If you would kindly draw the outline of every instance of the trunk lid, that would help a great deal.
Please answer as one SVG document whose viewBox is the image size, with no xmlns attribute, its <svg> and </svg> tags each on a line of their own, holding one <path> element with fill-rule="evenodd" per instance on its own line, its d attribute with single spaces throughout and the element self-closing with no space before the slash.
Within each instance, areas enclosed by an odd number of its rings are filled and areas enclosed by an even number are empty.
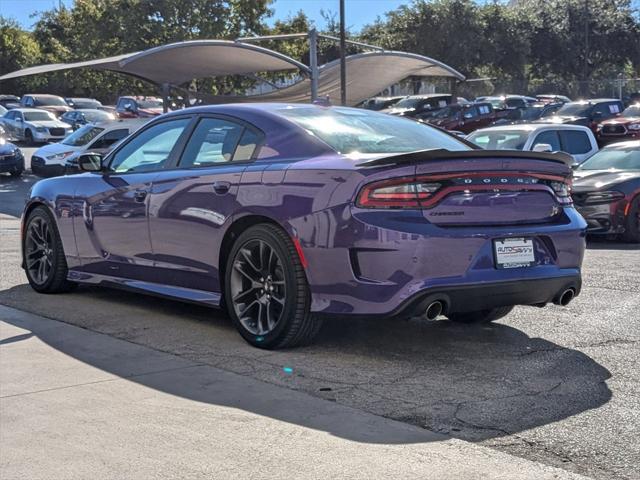
<svg viewBox="0 0 640 480">
<path fill-rule="evenodd" d="M 386 173 L 388 178 L 395 177 L 400 166 L 406 167 L 408 161 L 415 165 L 415 181 L 417 185 L 429 186 L 430 194 L 420 200 L 420 207 L 425 218 L 431 223 L 443 226 L 508 225 L 551 222 L 558 219 L 564 205 L 570 205 L 569 187 L 572 171 L 563 155 L 520 152 L 474 150 L 460 152 L 436 151 L 418 152 L 397 157 L 396 164 L 391 163 L 394 157 L 386 158 L 389 167 Z M 370 163 L 384 164 L 384 158 Z"/>
</svg>

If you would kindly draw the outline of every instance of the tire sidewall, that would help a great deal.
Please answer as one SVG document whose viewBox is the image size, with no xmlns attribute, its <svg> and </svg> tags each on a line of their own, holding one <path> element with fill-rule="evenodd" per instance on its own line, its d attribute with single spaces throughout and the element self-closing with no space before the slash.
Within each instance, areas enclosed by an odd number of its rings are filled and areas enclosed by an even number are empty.
<svg viewBox="0 0 640 480">
<path fill-rule="evenodd" d="M 25 234 L 22 247 L 23 256 L 23 260 L 25 267 L 25 273 L 31 287 L 38 292 L 47 292 L 56 280 L 56 274 L 55 269 L 59 263 L 58 256 L 65 254 L 59 250 L 60 243 L 56 226 L 50 214 L 42 207 L 37 207 L 29 215 L 25 228 Z M 42 218 L 48 223 L 52 236 L 52 247 L 53 251 L 52 262 L 52 269 L 48 279 L 43 284 L 39 284 L 33 280 L 27 267 L 26 250 L 26 239 L 27 233 L 32 222 L 35 218 Z"/>
<path fill-rule="evenodd" d="M 224 285 L 224 298 L 228 313 L 237 329 L 244 339 L 252 345 L 262 348 L 273 348 L 278 346 L 295 316 L 300 293 L 300 286 L 296 276 L 293 262 L 300 261 L 296 258 L 292 259 L 287 250 L 282 244 L 281 240 L 266 228 L 258 225 L 250 228 L 241 234 L 233 245 L 226 263 Z M 252 240 L 260 240 L 268 242 L 269 246 L 274 249 L 281 259 L 286 285 L 285 307 L 281 318 L 275 328 L 269 333 L 262 335 L 257 335 L 250 332 L 243 326 L 238 317 L 233 306 L 230 281 L 235 258 L 241 248 Z"/>
<path fill-rule="evenodd" d="M 625 223 L 625 229 L 626 231 L 622 238 L 626 241 L 634 243 L 640 243 L 640 232 L 638 232 L 638 229 L 640 221 L 638 219 L 638 212 L 640 209 L 640 197 L 637 196 L 636 198 L 632 200 L 631 208 L 630 208 L 628 216 Z"/>
</svg>

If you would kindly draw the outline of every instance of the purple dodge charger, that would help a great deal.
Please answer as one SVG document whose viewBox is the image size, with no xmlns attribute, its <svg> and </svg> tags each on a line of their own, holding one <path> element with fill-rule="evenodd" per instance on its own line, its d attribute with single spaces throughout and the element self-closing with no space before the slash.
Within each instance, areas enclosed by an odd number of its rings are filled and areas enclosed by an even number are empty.
<svg viewBox="0 0 640 480">
<path fill-rule="evenodd" d="M 580 291 L 586 224 L 570 203 L 571 168 L 555 154 L 476 150 L 468 144 L 430 126 L 366 110 L 298 104 L 245 104 L 198 107 L 166 114 L 148 123 L 104 158 L 88 152 L 78 158 L 83 174 L 42 180 L 33 187 L 23 215 L 23 266 L 32 288 L 41 293 L 64 292 L 79 283 L 108 285 L 225 308 L 245 341 L 262 348 L 284 348 L 311 342 L 326 315 L 406 316 L 423 315 L 431 319 L 443 315 L 456 322 L 487 322 L 503 317 L 516 305 L 567 304 Z"/>
</svg>

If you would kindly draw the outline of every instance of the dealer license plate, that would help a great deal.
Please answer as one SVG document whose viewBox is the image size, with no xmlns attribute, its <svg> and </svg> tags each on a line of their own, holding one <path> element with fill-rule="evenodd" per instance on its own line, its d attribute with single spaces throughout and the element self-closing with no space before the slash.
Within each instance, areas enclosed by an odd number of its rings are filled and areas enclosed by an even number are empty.
<svg viewBox="0 0 640 480">
<path fill-rule="evenodd" d="M 520 238 L 494 239 L 494 247 L 496 267 L 500 269 L 530 267 L 535 264 L 534 248 L 532 239 Z"/>
</svg>

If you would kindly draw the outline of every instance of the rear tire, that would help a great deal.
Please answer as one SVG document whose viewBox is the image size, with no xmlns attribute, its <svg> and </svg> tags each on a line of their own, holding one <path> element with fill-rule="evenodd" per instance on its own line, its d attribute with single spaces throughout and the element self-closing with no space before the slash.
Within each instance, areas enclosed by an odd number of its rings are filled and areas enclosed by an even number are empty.
<svg viewBox="0 0 640 480">
<path fill-rule="evenodd" d="M 514 306 L 505 306 L 491 309 L 469 312 L 448 314 L 447 317 L 453 322 L 469 324 L 476 323 L 488 323 L 502 318 L 511 312 Z"/>
<path fill-rule="evenodd" d="M 10 174 L 12 177 L 16 178 L 20 177 L 23 173 L 23 169 L 18 169 L 11 171 Z"/>
<path fill-rule="evenodd" d="M 628 213 L 625 225 L 625 231 L 622 236 L 623 242 L 640 243 L 640 197 L 636 197 L 632 202 L 630 209 Z"/>
<path fill-rule="evenodd" d="M 58 293 L 70 291 L 74 288 L 75 284 L 67 280 L 68 269 L 62 244 L 55 221 L 46 207 L 38 206 L 30 213 L 26 223 L 23 247 L 23 260 L 28 281 L 32 288 L 39 293 Z"/>
<path fill-rule="evenodd" d="M 311 343 L 319 332 L 322 323 L 321 319 L 310 313 L 310 293 L 304 270 L 297 251 L 291 239 L 281 228 L 264 222 L 249 228 L 237 238 L 228 256 L 225 273 L 225 302 L 229 315 L 242 337 L 253 346 L 265 349 L 273 349 L 294 347 Z"/>
</svg>

